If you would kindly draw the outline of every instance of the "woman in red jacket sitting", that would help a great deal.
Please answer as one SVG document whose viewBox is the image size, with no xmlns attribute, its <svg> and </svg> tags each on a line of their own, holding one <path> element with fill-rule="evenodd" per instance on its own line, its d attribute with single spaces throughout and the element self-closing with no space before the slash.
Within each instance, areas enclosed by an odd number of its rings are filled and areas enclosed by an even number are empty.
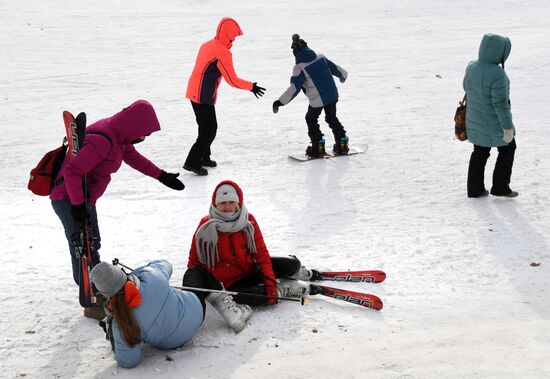
<svg viewBox="0 0 550 379">
<path fill-rule="evenodd" d="M 272 305 L 276 303 L 276 297 L 300 297 L 309 293 L 309 286 L 301 280 L 311 280 L 316 271 L 305 269 L 296 257 L 270 257 L 260 229 L 256 220 L 243 203 L 243 194 L 241 189 L 236 183 L 226 180 L 218 184 L 214 191 L 208 215 L 202 218 L 194 235 L 189 255 L 188 267 L 183 280 L 184 285 L 192 285 L 192 278 L 200 272 L 207 271 L 228 290 L 232 291 L 270 296 L 267 301 L 262 298 L 243 295 L 237 295 L 234 299 L 237 303 L 249 305 Z M 278 281 L 276 278 L 290 278 Z"/>
</svg>

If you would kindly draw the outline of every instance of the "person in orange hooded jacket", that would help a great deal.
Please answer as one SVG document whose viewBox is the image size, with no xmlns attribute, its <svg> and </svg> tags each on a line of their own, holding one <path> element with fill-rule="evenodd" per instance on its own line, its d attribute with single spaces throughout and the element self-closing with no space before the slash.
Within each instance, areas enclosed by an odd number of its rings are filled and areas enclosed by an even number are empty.
<svg viewBox="0 0 550 379">
<path fill-rule="evenodd" d="M 252 82 L 239 78 L 235 72 L 230 49 L 236 37 L 244 35 L 238 23 L 232 18 L 224 17 L 218 25 L 215 37 L 201 45 L 192 74 L 189 79 L 186 96 L 191 102 L 198 126 L 198 137 L 189 152 L 183 168 L 201 175 L 208 175 L 207 171 L 203 166 L 214 167 L 218 164 L 210 158 L 211 152 L 210 147 L 216 136 L 217 126 L 215 107 L 217 92 L 222 76 L 228 84 L 236 88 L 251 91 L 258 98 L 264 95 L 265 89 Z"/>
<path fill-rule="evenodd" d="M 184 286 L 193 286 L 190 279 L 195 276 L 209 274 L 216 280 L 222 283 L 227 290 L 243 293 L 234 297 L 235 302 L 248 305 L 272 305 L 276 303 L 276 297 L 301 297 L 309 293 L 309 285 L 304 282 L 314 279 L 315 270 L 306 269 L 296 257 L 270 257 L 258 224 L 253 215 L 248 212 L 243 200 L 243 192 L 237 184 L 226 179 L 217 185 L 214 191 L 208 215 L 202 218 L 192 240 L 188 261 L 188 269 L 185 274 L 183 282 Z M 267 299 L 259 297 L 248 296 L 244 294 L 268 295 Z"/>
</svg>

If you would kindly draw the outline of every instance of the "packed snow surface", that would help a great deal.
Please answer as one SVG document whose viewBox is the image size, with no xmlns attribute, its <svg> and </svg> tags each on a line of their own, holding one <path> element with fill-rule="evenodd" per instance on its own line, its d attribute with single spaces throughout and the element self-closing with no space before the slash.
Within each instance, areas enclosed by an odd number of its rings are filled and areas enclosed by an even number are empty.
<svg viewBox="0 0 550 379">
<path fill-rule="evenodd" d="M 5 1 L 0 2 L 0 72 L 1 182 L 0 349 L 2 377 L 191 378 L 550 378 L 550 310 L 549 199 L 550 49 L 550 4 L 546 1 L 370 1 L 141 1 Z M 332 284 L 379 295 L 386 304 L 381 313 L 316 295 L 304 306 L 289 302 L 269 308 L 257 308 L 247 328 L 236 336 L 209 306 L 204 324 L 191 342 L 171 352 L 145 347 L 143 365 L 131 370 L 118 368 L 98 322 L 83 317 L 72 275 L 66 239 L 48 199 L 34 196 L 26 188 L 29 172 L 45 152 L 59 145 L 63 136 L 62 111 L 87 112 L 89 123 L 111 115 L 138 99 L 147 99 L 155 107 L 162 129 L 136 148 L 166 171 L 180 172 L 187 189 L 178 193 L 123 165 L 98 203 L 103 260 L 117 259 L 132 267 L 163 257 L 174 265 L 173 285 L 181 284 L 192 235 L 207 210 L 215 184 L 226 178 L 241 184 L 249 211 L 256 216 L 272 256 L 297 255 L 307 267 L 338 270 L 381 269 L 389 275 L 383 284 Z M 511 186 L 521 194 L 514 201 L 497 198 L 467 199 L 466 176 L 471 144 L 453 139 L 453 114 L 463 94 L 462 79 L 467 62 L 476 58 L 480 40 L 485 32 L 509 36 L 513 47 L 505 68 L 511 80 L 511 102 L 518 144 Z M 290 46 L 292 33 L 299 33 L 311 48 L 349 71 L 349 79 L 339 87 L 338 115 L 348 132 L 351 144 L 369 144 L 369 150 L 361 155 L 302 163 L 288 159 L 287 154 L 307 148 L 306 98 L 301 94 L 274 116 L 270 106 L 288 86 L 294 61 Z M 226 15 L 237 19 L 244 32 L 231 49 L 238 76 L 268 88 L 263 99 L 221 83 L 216 107 L 219 126 L 212 157 L 220 165 L 203 178 L 180 169 L 198 131 L 185 89 L 200 44 L 213 37 L 218 21 Z M 496 149 L 487 164 L 486 185 L 490 187 Z M 330 146 L 333 137 L 321 116 L 322 129 Z"/>
</svg>

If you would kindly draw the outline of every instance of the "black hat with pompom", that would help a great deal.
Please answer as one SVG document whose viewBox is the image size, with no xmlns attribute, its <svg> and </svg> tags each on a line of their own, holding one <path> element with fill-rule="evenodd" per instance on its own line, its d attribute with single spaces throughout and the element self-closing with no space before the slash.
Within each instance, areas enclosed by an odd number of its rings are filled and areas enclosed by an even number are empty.
<svg viewBox="0 0 550 379">
<path fill-rule="evenodd" d="M 296 55 L 302 48 L 307 47 L 307 43 L 302 39 L 299 38 L 301 37 L 297 34 L 294 34 L 292 37 L 292 43 L 291 47 L 293 51 L 293 54 Z"/>
</svg>

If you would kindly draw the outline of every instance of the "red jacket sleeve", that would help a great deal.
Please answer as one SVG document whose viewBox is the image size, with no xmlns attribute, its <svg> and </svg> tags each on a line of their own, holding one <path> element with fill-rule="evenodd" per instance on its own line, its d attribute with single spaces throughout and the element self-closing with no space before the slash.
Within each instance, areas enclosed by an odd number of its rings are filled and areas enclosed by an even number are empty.
<svg viewBox="0 0 550 379">
<path fill-rule="evenodd" d="M 234 69 L 231 52 L 228 49 L 225 54 L 220 54 L 217 64 L 217 66 L 225 80 L 228 84 L 236 88 L 247 90 L 251 90 L 253 87 L 253 83 L 240 78 L 236 74 Z"/>
<path fill-rule="evenodd" d="M 264 279 L 264 284 L 266 288 L 266 293 L 272 293 L 276 289 L 277 283 L 273 270 L 270 256 L 268 251 L 262 234 L 259 226 L 253 216 L 249 214 L 249 221 L 253 224 L 254 228 L 254 238 L 256 246 L 257 251 L 255 255 L 256 262 L 258 263 L 261 272 Z"/>
</svg>

